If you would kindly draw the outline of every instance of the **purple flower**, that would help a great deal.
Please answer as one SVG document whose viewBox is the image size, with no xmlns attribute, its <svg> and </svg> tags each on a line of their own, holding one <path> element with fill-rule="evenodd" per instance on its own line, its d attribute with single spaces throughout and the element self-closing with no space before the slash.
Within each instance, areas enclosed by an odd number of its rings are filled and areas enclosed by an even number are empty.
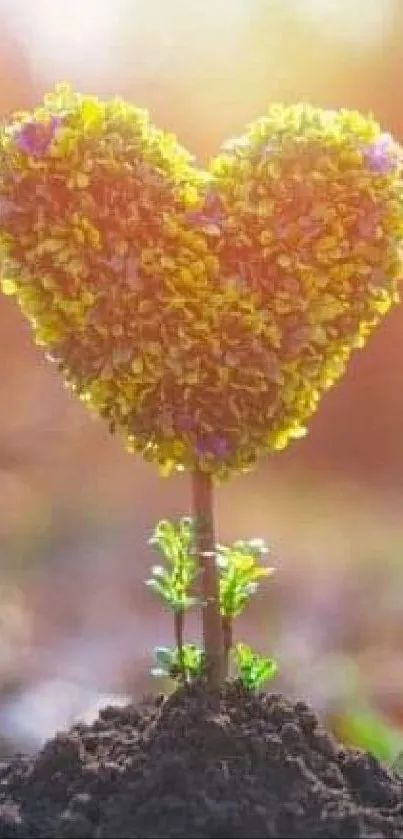
<svg viewBox="0 0 403 839">
<path fill-rule="evenodd" d="M 47 122 L 40 122 L 32 121 L 24 124 L 17 134 L 15 140 L 19 149 L 27 155 L 39 157 L 45 154 L 48 150 L 62 121 L 62 117 L 53 117 Z"/>
<path fill-rule="evenodd" d="M 211 446 L 213 453 L 219 457 L 224 458 L 228 456 L 229 452 L 229 443 L 227 439 L 223 437 L 218 436 L 213 438 L 211 442 Z"/>
<path fill-rule="evenodd" d="M 203 208 L 199 210 L 190 212 L 186 214 L 186 217 L 189 222 L 200 225 L 208 225 L 219 226 L 223 220 L 225 215 L 223 206 L 220 198 L 216 192 L 210 189 L 206 194 L 204 202 Z"/>
<path fill-rule="evenodd" d="M 196 450 L 199 455 L 212 454 L 220 458 L 224 458 L 228 456 L 230 447 L 227 439 L 219 435 L 201 439 L 196 443 Z"/>
<path fill-rule="evenodd" d="M 369 166 L 372 170 L 381 174 L 386 174 L 395 164 L 395 162 L 392 155 L 391 155 L 393 140 L 390 134 L 384 133 L 375 141 L 363 150 L 364 155 Z"/>
</svg>

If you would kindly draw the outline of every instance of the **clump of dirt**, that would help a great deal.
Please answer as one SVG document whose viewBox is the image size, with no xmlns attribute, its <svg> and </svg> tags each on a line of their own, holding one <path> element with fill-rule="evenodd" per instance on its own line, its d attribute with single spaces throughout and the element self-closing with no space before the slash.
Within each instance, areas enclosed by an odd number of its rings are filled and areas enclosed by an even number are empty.
<svg viewBox="0 0 403 839">
<path fill-rule="evenodd" d="M 236 683 L 229 683 L 218 697 L 198 684 L 182 688 L 167 698 L 159 697 L 138 707 L 106 708 L 91 726 L 80 724 L 50 740 L 34 759 L 19 758 L 4 765 L 0 772 L 0 839 L 51 839 L 152 839 L 175 837 L 238 839 L 324 837 L 371 837 L 375 839 L 403 837 L 403 777 L 387 769 L 371 755 L 340 746 L 322 726 L 314 712 L 303 702 L 293 703 L 276 694 L 252 694 Z"/>
</svg>

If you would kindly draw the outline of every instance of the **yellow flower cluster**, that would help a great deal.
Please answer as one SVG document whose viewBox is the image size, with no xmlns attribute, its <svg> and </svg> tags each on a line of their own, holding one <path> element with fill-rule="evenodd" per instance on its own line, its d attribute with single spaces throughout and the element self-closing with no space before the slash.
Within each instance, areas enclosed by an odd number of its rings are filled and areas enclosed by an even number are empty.
<svg viewBox="0 0 403 839">
<path fill-rule="evenodd" d="M 305 434 L 305 424 L 318 405 L 322 393 L 341 377 L 353 349 L 362 347 L 381 318 L 398 299 L 398 284 L 403 275 L 403 150 L 371 119 L 349 110 L 325 111 L 306 105 L 288 107 L 273 105 L 266 116 L 253 123 L 243 138 L 226 143 L 210 167 L 224 219 L 218 244 L 221 280 L 224 286 L 236 279 L 237 287 L 244 289 L 237 302 L 240 319 L 243 305 L 251 305 L 248 327 L 255 340 L 249 339 L 248 364 L 261 370 L 259 393 L 255 389 L 255 409 L 249 417 L 249 441 L 255 450 L 283 449 L 291 438 Z"/>
<path fill-rule="evenodd" d="M 323 391 L 340 377 L 353 348 L 361 345 L 397 296 L 397 283 L 402 273 L 401 248 L 403 240 L 402 159 L 399 149 L 374 121 L 350 112 L 331 113 L 303 106 L 275 106 L 249 129 L 245 137 L 226 145 L 204 173 L 175 139 L 149 124 L 147 113 L 119 100 L 103 102 L 60 85 L 34 112 L 17 114 L 0 131 L 0 254 L 3 292 L 14 294 L 33 327 L 36 339 L 62 372 L 69 387 L 124 437 L 127 448 L 158 464 L 161 470 L 204 468 L 220 480 L 252 466 L 260 454 L 284 447 L 291 438 L 300 436 Z"/>
</svg>

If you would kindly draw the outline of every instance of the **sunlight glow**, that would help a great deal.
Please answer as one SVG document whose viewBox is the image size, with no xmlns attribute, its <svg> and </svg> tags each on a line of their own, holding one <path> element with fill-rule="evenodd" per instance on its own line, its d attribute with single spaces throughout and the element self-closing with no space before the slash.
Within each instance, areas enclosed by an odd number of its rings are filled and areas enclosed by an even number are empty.
<svg viewBox="0 0 403 839">
<path fill-rule="evenodd" d="M 56 70 L 59 75 L 65 71 L 85 68 L 86 74 L 91 75 L 107 68 L 117 58 L 113 48 L 117 33 L 122 25 L 128 4 L 127 0 L 66 0 L 12 0 L 0 0 L 1 5 L 8 7 L 8 17 L 18 38 L 24 44 L 34 68 L 46 74 Z M 136 5 L 132 0 L 130 6 Z"/>
<path fill-rule="evenodd" d="M 208 70 L 209 59 L 218 63 L 235 57 L 239 64 L 239 53 L 253 21 L 257 22 L 261 10 L 266 21 L 272 16 L 272 26 L 267 26 L 265 37 L 271 44 L 272 63 L 276 64 L 276 46 L 281 47 L 276 27 L 285 14 L 288 29 L 298 31 L 298 24 L 307 23 L 318 36 L 348 46 L 354 49 L 367 49 L 379 42 L 393 25 L 394 7 L 391 0 L 281 0 L 266 5 L 258 0 L 216 0 L 212 3 L 203 3 L 197 0 L 85 0 L 0 0 L 0 7 L 29 58 L 32 68 L 44 79 L 67 76 L 71 81 L 86 76 L 90 83 L 97 77 L 106 77 L 118 65 L 126 65 L 137 79 L 155 73 L 183 72 L 183 68 L 201 61 Z"/>
<path fill-rule="evenodd" d="M 394 8 L 391 0 L 288 0 L 289 7 L 295 17 L 313 24 L 323 27 L 332 34 L 335 40 L 340 40 L 349 44 L 366 48 L 375 44 L 383 39 L 393 25 L 394 15 Z"/>
<path fill-rule="evenodd" d="M 118 0 L 36 0 L 0 0 L 0 11 L 6 11 L 7 22 L 22 45 L 33 67 L 44 79 L 66 76 L 71 80 L 82 77 L 84 71 L 89 80 L 108 74 L 110 68 L 123 63 L 132 68 L 136 78 L 162 70 L 171 71 L 184 61 L 187 65 L 201 54 L 204 60 L 225 54 L 232 54 L 242 38 L 255 4 L 255 0 L 217 0 L 212 4 L 203 4 L 195 0 Z"/>
</svg>

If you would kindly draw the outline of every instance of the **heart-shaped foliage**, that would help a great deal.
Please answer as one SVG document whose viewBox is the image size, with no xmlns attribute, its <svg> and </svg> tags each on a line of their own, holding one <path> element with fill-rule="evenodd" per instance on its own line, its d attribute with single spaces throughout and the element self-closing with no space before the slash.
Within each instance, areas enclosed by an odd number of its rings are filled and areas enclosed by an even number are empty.
<svg viewBox="0 0 403 839">
<path fill-rule="evenodd" d="M 103 102 L 60 85 L 36 111 L 14 115 L 0 133 L 0 235 L 4 292 L 15 295 L 33 326 L 37 342 L 46 347 L 71 388 L 124 436 L 128 448 L 159 464 L 162 469 L 200 467 L 220 478 L 250 467 L 260 454 L 284 447 L 290 439 L 301 435 L 323 392 L 342 375 L 353 348 L 361 346 L 397 296 L 397 284 L 402 274 L 403 212 L 403 160 L 399 146 L 371 119 L 349 111 L 330 112 L 304 105 L 270 107 L 266 116 L 253 123 L 244 137 L 225 145 L 203 172 L 175 139 L 151 126 L 146 113 L 119 100 Z"/>
</svg>

